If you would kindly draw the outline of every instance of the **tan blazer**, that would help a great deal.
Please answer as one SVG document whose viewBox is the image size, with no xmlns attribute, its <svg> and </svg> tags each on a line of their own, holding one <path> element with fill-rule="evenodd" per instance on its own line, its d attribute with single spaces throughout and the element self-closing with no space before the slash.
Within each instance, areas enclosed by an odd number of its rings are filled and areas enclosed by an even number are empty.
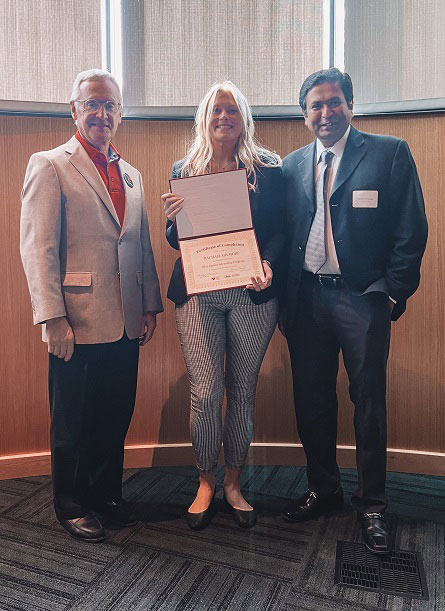
<svg viewBox="0 0 445 611">
<path fill-rule="evenodd" d="M 140 333 L 143 312 L 161 312 L 162 308 L 158 280 L 150 240 L 142 180 L 139 172 L 123 160 L 118 161 L 121 174 L 129 177 L 128 183 L 124 180 L 126 203 L 124 223 L 121 227 L 112 202 L 101 177 L 82 145 L 73 137 L 65 144 L 53 150 L 32 154 L 27 168 L 22 195 L 21 234 L 20 246 L 22 259 L 31 297 L 34 325 L 55 317 L 66 316 L 74 331 L 75 342 L 82 344 L 105 343 L 116 341 L 123 336 L 124 327 L 129 338 L 137 338 Z M 43 324 L 43 338 L 45 342 L 45 326 Z"/>
</svg>

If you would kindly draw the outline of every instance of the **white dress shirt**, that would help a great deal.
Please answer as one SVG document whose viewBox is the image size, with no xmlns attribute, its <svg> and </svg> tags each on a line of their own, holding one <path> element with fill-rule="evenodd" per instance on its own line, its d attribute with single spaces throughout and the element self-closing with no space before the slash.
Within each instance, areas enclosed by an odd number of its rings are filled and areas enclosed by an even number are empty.
<svg viewBox="0 0 445 611">
<path fill-rule="evenodd" d="M 332 159 L 327 187 L 327 207 L 325 211 L 325 216 L 326 232 L 325 236 L 326 242 L 326 261 L 318 271 L 319 274 L 341 274 L 334 243 L 329 202 L 331 192 L 350 131 L 349 125 L 342 138 L 335 143 L 332 147 L 326 148 L 317 138 L 316 143 L 316 154 L 315 183 L 317 179 L 319 170 L 319 162 L 321 154 L 325 149 L 330 151 L 335 155 Z M 307 269 L 305 264 L 303 268 Z"/>
</svg>

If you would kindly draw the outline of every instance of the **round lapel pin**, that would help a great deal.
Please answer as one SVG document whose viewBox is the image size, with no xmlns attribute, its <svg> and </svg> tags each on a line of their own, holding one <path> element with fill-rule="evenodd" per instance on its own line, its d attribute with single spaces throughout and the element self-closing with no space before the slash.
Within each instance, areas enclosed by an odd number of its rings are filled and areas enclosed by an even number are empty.
<svg viewBox="0 0 445 611">
<path fill-rule="evenodd" d="M 132 180 L 128 174 L 126 173 L 125 172 L 123 177 L 125 181 L 130 188 L 133 188 L 134 184 Z"/>
</svg>

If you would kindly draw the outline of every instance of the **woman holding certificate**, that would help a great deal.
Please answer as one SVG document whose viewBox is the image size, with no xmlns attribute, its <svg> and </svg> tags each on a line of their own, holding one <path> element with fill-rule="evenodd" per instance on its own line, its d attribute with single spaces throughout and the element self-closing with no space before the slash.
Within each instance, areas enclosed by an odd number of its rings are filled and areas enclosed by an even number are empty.
<svg viewBox="0 0 445 611">
<path fill-rule="evenodd" d="M 187 296 L 180 258 L 176 261 L 167 296 L 176 304 L 176 319 L 177 329 L 190 380 L 191 390 L 190 430 L 200 479 L 198 492 L 187 513 L 187 522 L 192 529 L 201 529 L 209 524 L 214 514 L 215 470 L 223 442 L 225 459 L 224 498 L 236 523 L 245 529 L 255 525 L 256 512 L 244 498 L 240 489 L 240 473 L 246 459 L 253 431 L 256 387 L 261 363 L 277 322 L 278 312 L 277 292 L 280 259 L 284 246 L 284 191 L 280 156 L 259 146 L 254 139 L 254 126 L 250 109 L 244 95 L 229 81 L 213 85 L 199 105 L 195 122 L 195 139 L 184 159 L 173 164 L 172 179 L 224 172 L 246 168 L 252 220 L 262 261 L 263 273 L 253 277 L 243 287 L 209 291 Z M 179 249 L 176 216 L 188 204 L 184 198 L 174 193 L 162 195 L 167 221 L 167 239 L 172 247 Z M 223 424 L 222 413 L 224 390 L 227 396 L 227 410 Z"/>
</svg>

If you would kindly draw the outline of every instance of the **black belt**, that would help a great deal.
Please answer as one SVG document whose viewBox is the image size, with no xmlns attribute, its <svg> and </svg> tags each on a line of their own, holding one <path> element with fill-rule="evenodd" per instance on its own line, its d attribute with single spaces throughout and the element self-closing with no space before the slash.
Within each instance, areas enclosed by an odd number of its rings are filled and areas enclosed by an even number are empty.
<svg viewBox="0 0 445 611">
<path fill-rule="evenodd" d="M 322 286 L 326 288 L 339 288 L 344 285 L 344 282 L 342 276 L 337 274 L 317 274 L 304 270 L 302 270 L 303 277 L 306 277 L 318 282 Z"/>
</svg>

